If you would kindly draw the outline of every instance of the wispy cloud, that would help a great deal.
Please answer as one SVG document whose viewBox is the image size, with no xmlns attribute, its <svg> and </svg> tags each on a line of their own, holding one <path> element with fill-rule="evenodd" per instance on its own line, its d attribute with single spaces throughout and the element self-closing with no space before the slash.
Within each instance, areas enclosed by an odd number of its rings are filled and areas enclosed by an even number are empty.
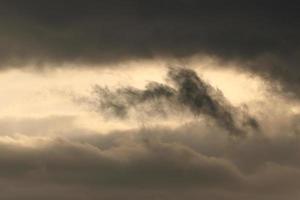
<svg viewBox="0 0 300 200">
<path fill-rule="evenodd" d="M 248 129 L 256 131 L 259 131 L 259 125 L 256 119 L 240 108 L 232 106 L 229 101 L 226 100 L 221 91 L 204 82 L 192 69 L 174 67 L 176 68 L 170 68 L 167 77 L 169 83 L 168 85 L 155 82 L 150 82 L 144 90 L 133 88 L 135 87 L 125 87 L 117 89 L 113 91 L 106 87 L 96 86 L 94 92 L 96 98 L 93 105 L 100 113 L 105 112 L 113 115 L 119 118 L 125 118 L 129 116 L 129 112 L 133 109 L 137 112 L 146 113 L 153 116 L 166 116 L 171 112 L 182 112 L 187 111 L 191 113 L 196 117 L 203 115 L 212 119 L 220 126 L 228 130 L 232 135 L 242 135 L 246 133 Z"/>
</svg>

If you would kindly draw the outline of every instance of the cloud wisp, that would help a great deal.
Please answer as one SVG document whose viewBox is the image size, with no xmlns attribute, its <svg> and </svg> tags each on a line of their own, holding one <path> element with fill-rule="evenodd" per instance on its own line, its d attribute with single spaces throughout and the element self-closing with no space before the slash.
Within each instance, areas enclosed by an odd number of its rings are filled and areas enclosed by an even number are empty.
<svg viewBox="0 0 300 200">
<path fill-rule="evenodd" d="M 97 98 L 94 102 L 94 107 L 101 113 L 107 113 L 113 115 L 118 118 L 124 118 L 128 117 L 131 110 L 133 110 L 139 113 L 145 113 L 149 115 L 163 116 L 167 116 L 169 112 L 182 112 L 187 111 L 191 113 L 196 117 L 200 116 L 204 116 L 214 120 L 216 124 L 228 130 L 231 135 L 244 135 L 248 130 L 259 131 L 259 125 L 256 119 L 240 108 L 232 106 L 229 101 L 227 101 L 220 90 L 216 89 L 204 81 L 197 75 L 195 71 L 185 68 L 175 67 L 169 69 L 167 76 L 167 80 L 170 84 L 164 84 L 155 82 L 151 82 L 146 85 L 145 89 L 139 89 L 132 87 L 123 87 L 115 90 L 111 90 L 107 87 L 96 86 L 94 90 L 94 94 Z"/>
</svg>

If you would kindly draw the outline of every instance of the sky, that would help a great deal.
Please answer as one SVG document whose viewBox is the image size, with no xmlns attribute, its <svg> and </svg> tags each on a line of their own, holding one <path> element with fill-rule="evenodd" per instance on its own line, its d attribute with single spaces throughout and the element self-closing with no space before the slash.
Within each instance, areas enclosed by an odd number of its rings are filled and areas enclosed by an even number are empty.
<svg viewBox="0 0 300 200">
<path fill-rule="evenodd" d="M 0 198 L 10 200 L 94 200 L 98 199 L 163 200 L 203 199 L 214 200 L 298 200 L 300 196 L 300 89 L 299 52 L 300 16 L 299 12 L 300 4 L 295 1 L 182 0 L 88 0 L 84 1 L 28 0 L 0 0 L 0 187 Z"/>
</svg>

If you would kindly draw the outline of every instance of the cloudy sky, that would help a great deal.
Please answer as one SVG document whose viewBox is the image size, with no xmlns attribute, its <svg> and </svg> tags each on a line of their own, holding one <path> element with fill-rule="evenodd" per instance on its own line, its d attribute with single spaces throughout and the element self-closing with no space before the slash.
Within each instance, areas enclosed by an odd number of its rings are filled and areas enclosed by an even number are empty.
<svg viewBox="0 0 300 200">
<path fill-rule="evenodd" d="M 0 199 L 15 200 L 94 200 L 98 199 L 163 200 L 205 199 L 210 200 L 298 200 L 300 196 L 300 70 L 300 4 L 293 1 L 184 0 L 58 0 L 0 0 L 0 193 Z"/>
</svg>

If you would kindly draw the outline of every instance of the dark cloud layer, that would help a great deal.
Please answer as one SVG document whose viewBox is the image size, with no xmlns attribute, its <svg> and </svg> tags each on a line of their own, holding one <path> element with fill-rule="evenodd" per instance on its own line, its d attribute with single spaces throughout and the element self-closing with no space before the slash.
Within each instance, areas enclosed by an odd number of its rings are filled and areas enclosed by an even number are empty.
<svg viewBox="0 0 300 200">
<path fill-rule="evenodd" d="M 140 113 L 146 112 L 149 115 L 168 115 L 171 111 L 176 114 L 187 110 L 197 117 L 200 115 L 204 115 L 215 120 L 218 125 L 228 130 L 230 134 L 237 135 L 243 135 L 249 130 L 259 131 L 259 125 L 256 119 L 252 117 L 245 111 L 239 108 L 232 106 L 226 99 L 221 92 L 205 82 L 196 74 L 196 72 L 190 69 L 174 67 L 176 68 L 169 68 L 167 79 L 170 84 L 168 85 L 155 82 L 150 82 L 143 91 L 132 87 L 128 87 L 120 88 L 115 91 L 111 91 L 109 88 L 97 86 L 95 88 L 96 99 L 95 104 L 100 113 L 106 112 L 120 118 L 128 117 L 130 110 L 133 109 Z"/>
<path fill-rule="evenodd" d="M 27 63 L 34 63 L 38 64 L 47 63 L 87 63 L 91 64 L 104 63 L 113 63 L 126 60 L 152 58 L 156 56 L 163 57 L 183 58 L 198 54 L 203 55 L 212 55 L 221 60 L 238 62 L 247 69 L 265 77 L 278 80 L 290 91 L 298 93 L 299 75 L 299 42 L 300 26 L 299 3 L 295 1 L 286 2 L 280 1 L 245 1 L 229 0 L 225 1 L 167 0 L 135 0 L 123 1 L 119 0 L 57 1 L 39 1 L 35 0 L 21 1 L 13 0 L 9 1 L 1 0 L 0 41 L 1 46 L 0 53 L 1 66 L 15 65 L 22 66 Z"/>
<path fill-rule="evenodd" d="M 9 199 L 64 199 L 97 199 L 106 197 L 110 199 L 123 197 L 125 199 L 186 199 L 184 198 L 195 199 L 203 198 L 219 200 L 229 199 L 233 200 L 244 199 L 297 199 L 299 195 L 298 189 L 300 185 L 299 139 L 296 135 L 267 138 L 263 136 L 251 136 L 238 142 L 230 140 L 220 129 L 204 124 L 192 123 L 173 130 L 165 127 L 114 132 L 104 135 L 97 133 L 83 134 L 75 136 L 64 136 L 42 140 L 38 137 L 24 135 L 1 137 L 0 145 L 1 153 L 0 158 L 1 164 L 0 169 L 1 197 Z M 21 143 L 25 137 L 37 145 L 33 146 Z M 48 134 L 46 129 L 43 134 Z"/>
<path fill-rule="evenodd" d="M 76 117 L 72 116 L 53 116 L 44 118 L 0 118 L 0 174 L 1 198 L 14 200 L 23 199 L 57 199 L 61 200 L 74 199 L 139 199 L 196 199 L 227 200 L 254 199 L 263 200 L 286 199 L 297 200 L 300 194 L 298 189 L 300 185 L 300 163 L 299 158 L 300 146 L 299 133 L 293 124 L 282 124 L 273 122 L 273 127 L 283 133 L 277 134 L 268 132 L 268 128 L 262 127 L 261 134 L 250 134 L 245 137 L 232 139 L 224 128 L 203 120 L 198 120 L 173 128 L 166 126 L 146 127 L 134 129 L 114 131 L 104 134 L 100 132 L 87 130 L 75 123 Z M 283 118 L 299 123 L 299 115 L 289 113 Z M 263 127 L 267 124 L 267 119 L 262 116 L 260 120 Z M 189 70 L 183 72 L 193 73 Z"/>
<path fill-rule="evenodd" d="M 97 103 L 101 111 L 112 108 L 114 116 L 126 117 L 130 109 L 135 109 L 137 113 L 147 112 L 152 117 L 159 113 L 167 116 L 169 112 L 179 113 L 186 110 L 196 116 L 213 119 L 215 123 L 197 120 L 176 128 L 165 127 L 147 128 L 112 132 L 103 134 L 76 127 L 74 116 L 66 116 L 28 119 L 0 118 L 0 199 L 17 200 L 22 199 L 56 199 L 60 200 L 105 199 L 151 199 L 180 200 L 184 199 L 233 200 L 298 200 L 300 196 L 300 162 L 299 115 L 280 112 L 280 117 L 270 116 L 276 112 L 265 113 L 272 118 L 268 121 L 262 117 L 260 125 L 243 109 L 232 106 L 224 97 L 221 92 L 207 84 L 191 69 L 171 68 L 168 74 L 168 82 L 164 84 L 153 82 L 147 85 L 145 89 L 122 87 L 115 91 L 108 88 L 96 87 Z M 172 59 L 190 58 L 192 56 L 212 56 L 222 62 L 235 62 L 238 69 L 252 72 L 271 80 L 279 81 L 284 91 L 300 94 L 299 86 L 300 24 L 299 4 L 295 1 L 262 1 L 212 0 L 208 1 L 184 0 L 90 0 L 84 1 L 0 0 L 0 69 L 12 67 L 22 68 L 26 65 L 34 64 L 37 68 L 45 65 L 60 67 L 64 62 L 82 65 L 99 64 L 114 64 L 124 61 L 155 58 Z M 244 137 L 230 137 L 227 133 L 242 135 L 250 130 L 261 134 L 248 134 Z"/>
</svg>

